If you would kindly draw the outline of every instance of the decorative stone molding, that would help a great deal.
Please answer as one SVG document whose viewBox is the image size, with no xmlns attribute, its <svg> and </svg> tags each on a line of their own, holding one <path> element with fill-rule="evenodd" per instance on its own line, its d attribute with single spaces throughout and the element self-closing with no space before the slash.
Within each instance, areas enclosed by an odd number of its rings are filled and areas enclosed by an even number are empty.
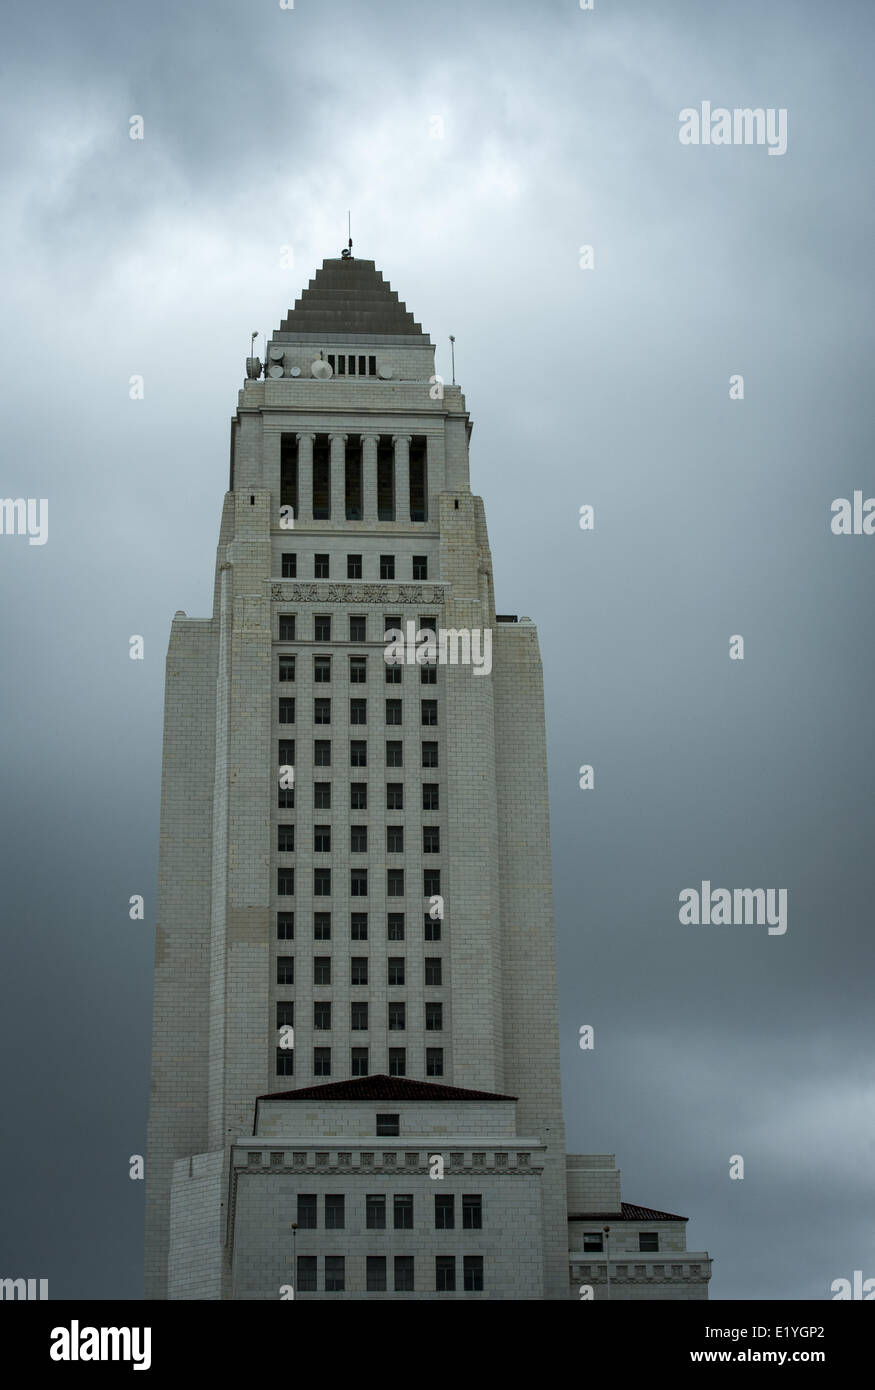
<svg viewBox="0 0 875 1390">
<path fill-rule="evenodd" d="M 359 581 L 347 583 L 276 583 L 271 586 L 271 598 L 277 602 L 292 603 L 399 604 L 434 605 L 446 602 L 448 586 L 439 584 L 410 584 L 370 583 Z"/>
</svg>

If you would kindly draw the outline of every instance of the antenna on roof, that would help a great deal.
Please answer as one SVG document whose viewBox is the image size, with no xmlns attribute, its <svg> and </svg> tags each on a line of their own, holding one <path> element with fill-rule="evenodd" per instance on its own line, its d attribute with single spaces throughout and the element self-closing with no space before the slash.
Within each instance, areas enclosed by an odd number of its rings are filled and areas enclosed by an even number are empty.
<svg viewBox="0 0 875 1390">
<path fill-rule="evenodd" d="M 451 346 L 452 381 L 452 384 L 455 384 L 454 351 L 455 338 L 453 335 L 449 335 L 449 339 Z"/>
<path fill-rule="evenodd" d="M 348 209 L 348 248 L 343 250 L 341 254 L 343 259 L 352 258 L 352 250 L 353 242 L 351 236 L 351 215 Z"/>
</svg>

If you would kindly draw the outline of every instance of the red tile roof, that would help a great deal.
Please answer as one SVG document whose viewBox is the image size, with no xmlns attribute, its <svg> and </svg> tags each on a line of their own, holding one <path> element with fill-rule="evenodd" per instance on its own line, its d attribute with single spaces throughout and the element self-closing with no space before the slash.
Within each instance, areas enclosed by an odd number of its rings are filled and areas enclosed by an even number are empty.
<svg viewBox="0 0 875 1390">
<path fill-rule="evenodd" d="M 269 1094 L 258 1097 L 259 1100 L 390 1101 L 505 1101 L 517 1099 L 512 1096 L 462 1088 L 399 1077 L 378 1074 L 364 1077 L 300 1088 L 295 1090 Z"/>
<path fill-rule="evenodd" d="M 569 1220 L 581 1220 L 594 1221 L 599 1220 L 605 1223 L 624 1221 L 688 1221 L 687 1217 L 634 1204 L 622 1202 L 622 1211 L 609 1213 L 597 1212 L 569 1213 Z"/>
</svg>

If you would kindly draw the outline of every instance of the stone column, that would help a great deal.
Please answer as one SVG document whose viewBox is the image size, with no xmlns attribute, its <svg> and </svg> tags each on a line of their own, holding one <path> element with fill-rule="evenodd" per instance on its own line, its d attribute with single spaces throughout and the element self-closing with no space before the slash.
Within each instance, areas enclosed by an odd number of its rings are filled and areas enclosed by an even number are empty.
<svg viewBox="0 0 875 1390">
<path fill-rule="evenodd" d="M 376 522 L 378 515 L 378 494 L 377 461 L 378 435 L 370 434 L 362 434 L 362 516 L 364 521 Z"/>
<path fill-rule="evenodd" d="M 395 475 L 395 520 L 406 523 L 410 523 L 410 490 L 409 447 L 412 437 L 408 435 L 393 435 Z"/>
<path fill-rule="evenodd" d="M 296 521 L 312 521 L 312 474 L 314 434 L 308 433 L 298 433 L 297 437 L 298 449 L 298 505 Z"/>
<path fill-rule="evenodd" d="M 345 521 L 346 514 L 345 505 L 345 447 L 348 436 L 344 434 L 330 434 L 330 512 L 332 523 L 337 525 Z"/>
</svg>

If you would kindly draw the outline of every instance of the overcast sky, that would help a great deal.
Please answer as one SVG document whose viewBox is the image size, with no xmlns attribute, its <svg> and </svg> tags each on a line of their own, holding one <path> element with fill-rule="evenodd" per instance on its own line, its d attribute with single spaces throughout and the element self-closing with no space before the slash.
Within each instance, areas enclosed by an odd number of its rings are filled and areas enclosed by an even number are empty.
<svg viewBox="0 0 875 1390">
<path fill-rule="evenodd" d="M 128 1180 L 128 1156 L 146 1150 L 164 659 L 173 611 L 208 617 L 232 416 L 251 330 L 273 331 L 324 258 L 340 254 L 350 207 L 356 254 L 372 259 L 438 346 L 438 369 L 449 375 L 448 334 L 473 421 L 471 485 L 486 501 L 499 610 L 538 622 L 545 675 L 568 1150 L 616 1153 L 626 1200 L 689 1215 L 688 1246 L 714 1257 L 713 1299 L 828 1299 L 834 1278 L 873 1275 L 873 600 L 875 537 L 831 535 L 832 499 L 873 494 L 871 7 L 867 0 L 597 1 L 589 13 L 574 0 L 444 0 L 438 7 L 377 0 L 213 0 L 206 5 L 46 0 L 6 11 L 0 77 L 2 196 L 2 496 L 49 498 L 48 543 L 0 536 L 2 676 L 2 1196 L 0 1276 L 48 1277 L 51 1297 L 141 1297 L 143 1184 Z M 707 879 L 717 888 L 787 888 L 788 928 L 680 925 L 677 894 Z M 679 112 L 702 105 L 786 109 L 788 147 L 681 145 Z M 128 898 L 146 895 L 146 922 L 128 920 Z M 145 662 L 127 658 L 132 633 L 145 636 Z M 592 1053 L 576 1046 L 583 1023 L 597 1030 Z M 581 505 L 595 506 L 595 530 L 578 528 Z M 595 767 L 595 789 L 578 789 L 581 764 Z M 729 400 L 731 375 L 744 375 L 744 400 Z M 129 399 L 130 375 L 144 376 L 144 400 Z M 744 661 L 729 660 L 732 635 L 744 636 Z M 743 1182 L 728 1178 L 734 1154 L 745 1159 Z M 144 118 L 144 140 L 129 139 L 131 116 Z"/>
</svg>

